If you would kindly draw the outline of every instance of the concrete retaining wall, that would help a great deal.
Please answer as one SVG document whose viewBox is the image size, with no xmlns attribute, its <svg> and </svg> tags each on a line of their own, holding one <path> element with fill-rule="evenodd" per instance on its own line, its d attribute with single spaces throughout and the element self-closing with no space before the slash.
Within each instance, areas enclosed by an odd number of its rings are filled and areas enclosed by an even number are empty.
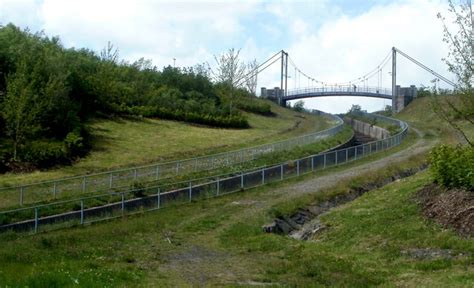
<svg viewBox="0 0 474 288">
<path fill-rule="evenodd" d="M 384 139 L 390 137 L 390 135 L 389 131 L 380 127 L 358 120 L 347 117 L 345 117 L 344 120 L 345 123 L 352 126 L 355 131 L 369 136 L 371 137 L 379 140 Z"/>
</svg>

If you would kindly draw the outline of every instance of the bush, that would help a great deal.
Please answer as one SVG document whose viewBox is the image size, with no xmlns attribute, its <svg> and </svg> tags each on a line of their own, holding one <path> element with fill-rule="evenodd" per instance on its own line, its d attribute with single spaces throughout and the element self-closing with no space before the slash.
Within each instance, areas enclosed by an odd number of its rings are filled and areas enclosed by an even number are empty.
<svg viewBox="0 0 474 288">
<path fill-rule="evenodd" d="M 463 188 L 469 190 L 474 190 L 474 147 L 468 146 L 465 147 L 459 146 L 454 147 L 445 145 L 441 145 L 433 149 L 430 154 L 431 170 L 435 182 L 449 188 Z"/>
<path fill-rule="evenodd" d="M 70 157 L 77 155 L 79 155 L 84 147 L 83 139 L 78 132 L 74 131 L 67 134 L 65 139 L 64 140 L 64 144 L 67 155 Z"/>
<path fill-rule="evenodd" d="M 274 114 L 271 110 L 271 106 L 267 103 L 258 103 L 257 101 L 249 99 L 241 100 L 236 103 L 236 106 L 240 109 L 244 111 L 256 114 L 258 114 L 266 116 L 274 116 Z"/>
<path fill-rule="evenodd" d="M 27 162 L 39 167 L 50 167 L 54 165 L 66 161 L 66 152 L 65 154 L 63 143 L 59 141 L 43 140 L 38 140 L 30 142 L 21 149 L 20 154 L 20 158 L 23 162 Z"/>
</svg>

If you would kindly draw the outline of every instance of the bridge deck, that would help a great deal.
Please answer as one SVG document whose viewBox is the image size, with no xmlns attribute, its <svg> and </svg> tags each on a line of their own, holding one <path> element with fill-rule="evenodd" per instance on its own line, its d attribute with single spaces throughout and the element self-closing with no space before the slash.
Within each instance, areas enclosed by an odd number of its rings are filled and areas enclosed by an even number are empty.
<svg viewBox="0 0 474 288">
<path fill-rule="evenodd" d="M 287 95 L 282 98 L 284 101 L 305 98 L 315 97 L 338 96 L 351 96 L 368 97 L 388 99 L 392 99 L 392 94 L 390 90 L 381 88 L 371 87 L 330 87 L 328 88 L 310 88 L 288 91 Z"/>
</svg>

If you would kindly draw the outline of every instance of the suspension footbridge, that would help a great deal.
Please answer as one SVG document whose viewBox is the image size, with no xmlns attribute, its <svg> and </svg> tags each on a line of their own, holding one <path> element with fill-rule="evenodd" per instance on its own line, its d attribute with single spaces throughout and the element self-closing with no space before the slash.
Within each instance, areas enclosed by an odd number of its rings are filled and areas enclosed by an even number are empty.
<svg viewBox="0 0 474 288">
<path fill-rule="evenodd" d="M 456 89 L 456 84 L 452 81 L 395 47 L 392 47 L 390 51 L 377 67 L 361 76 L 348 81 L 333 83 L 319 80 L 302 71 L 291 58 L 288 53 L 282 50 L 275 54 L 244 76 L 233 83 L 235 85 L 239 85 L 251 77 L 255 77 L 262 72 L 275 63 L 280 62 L 281 66 L 280 75 L 280 86 L 273 89 L 261 88 L 261 97 L 265 97 L 273 100 L 286 107 L 287 101 L 299 99 L 321 97 L 330 97 L 353 96 L 386 99 L 392 100 L 392 108 L 394 112 L 399 112 L 416 97 L 417 90 L 415 86 L 405 87 L 400 87 L 397 83 L 397 55 L 399 54 L 412 63 L 434 76 L 436 80 L 441 80 Z M 289 63 L 294 69 L 295 73 L 295 87 L 297 77 L 305 77 L 308 81 L 308 86 L 303 88 L 288 89 L 288 67 Z M 382 71 L 391 61 L 391 88 L 382 87 Z M 373 87 L 368 86 L 369 79 L 377 78 L 377 85 Z"/>
</svg>

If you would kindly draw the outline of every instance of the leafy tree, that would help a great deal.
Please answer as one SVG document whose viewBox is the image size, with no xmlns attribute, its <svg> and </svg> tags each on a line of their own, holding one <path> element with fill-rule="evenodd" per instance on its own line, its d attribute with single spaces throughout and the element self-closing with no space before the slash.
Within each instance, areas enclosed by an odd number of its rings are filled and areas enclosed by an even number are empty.
<svg viewBox="0 0 474 288">
<path fill-rule="evenodd" d="M 362 110 L 361 106 L 357 104 L 353 104 L 348 112 L 350 113 L 353 112 L 361 112 Z"/>
<path fill-rule="evenodd" d="M 298 100 L 300 101 L 295 102 L 293 106 L 293 110 L 297 111 L 298 112 L 302 112 L 306 109 L 304 109 L 304 104 L 305 104 L 303 100 Z"/>
<path fill-rule="evenodd" d="M 455 101 L 446 97 L 442 100 L 435 101 L 435 108 L 444 119 L 455 129 L 462 135 L 466 142 L 472 146 L 474 145 L 473 139 L 470 139 L 462 127 L 458 124 L 456 120 L 463 120 L 474 126 L 474 23 L 474 18 L 472 8 L 471 1 L 467 0 L 456 5 L 450 0 L 449 3 L 449 11 L 454 20 L 456 31 L 451 31 L 446 23 L 445 17 L 438 13 L 438 17 L 443 22 L 444 32 L 443 40 L 450 46 L 450 51 L 447 58 L 443 59 L 446 63 L 450 71 L 456 75 L 458 81 L 456 89 L 459 101 Z"/>
<path fill-rule="evenodd" d="M 239 80 L 244 76 L 246 71 L 246 67 L 244 63 L 239 60 L 240 49 L 236 51 L 233 47 L 232 49 L 229 49 L 227 53 L 224 53 L 219 56 L 214 56 L 217 66 L 214 76 L 217 83 L 218 82 L 228 83 L 233 86 L 234 86 L 237 80 Z"/>
<path fill-rule="evenodd" d="M 42 108 L 38 104 L 38 96 L 35 92 L 32 84 L 28 76 L 28 70 L 24 61 L 18 68 L 16 73 L 8 77 L 7 78 L 7 92 L 3 104 L 2 115 L 5 122 L 6 134 L 12 140 L 13 146 L 13 160 L 18 162 L 18 151 L 20 146 L 25 143 L 26 139 L 32 136 L 40 130 L 38 119 Z"/>
<path fill-rule="evenodd" d="M 256 95 L 257 87 L 257 77 L 258 73 L 257 69 L 258 65 L 257 61 L 254 59 L 254 60 L 248 63 L 247 65 L 247 69 L 248 73 L 252 73 L 251 74 L 245 81 L 246 86 L 248 90 L 251 94 L 255 96 Z"/>
</svg>

